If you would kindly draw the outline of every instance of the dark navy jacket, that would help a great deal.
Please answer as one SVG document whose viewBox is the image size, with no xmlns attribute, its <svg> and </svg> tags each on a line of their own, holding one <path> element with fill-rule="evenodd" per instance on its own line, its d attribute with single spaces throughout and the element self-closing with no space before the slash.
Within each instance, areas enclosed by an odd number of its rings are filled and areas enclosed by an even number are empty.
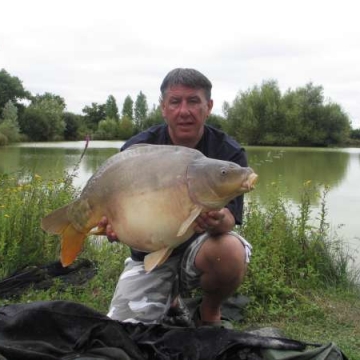
<svg viewBox="0 0 360 360">
<path fill-rule="evenodd" d="M 209 125 L 205 125 L 204 133 L 203 136 L 195 148 L 203 153 L 205 156 L 216 159 L 235 162 L 241 166 L 246 167 L 247 165 L 247 159 L 245 151 L 235 140 L 223 132 Z M 161 125 L 156 125 L 136 135 L 130 139 L 122 146 L 121 151 L 125 150 L 132 145 L 141 143 L 169 145 L 173 145 L 168 132 L 168 127 L 165 123 Z M 243 195 L 234 199 L 226 206 L 234 216 L 236 224 L 242 224 L 243 202 Z M 178 247 L 173 251 L 173 255 L 183 251 L 199 234 L 194 234 L 190 239 Z M 134 261 L 142 261 L 146 253 L 131 249 L 131 255 Z"/>
</svg>

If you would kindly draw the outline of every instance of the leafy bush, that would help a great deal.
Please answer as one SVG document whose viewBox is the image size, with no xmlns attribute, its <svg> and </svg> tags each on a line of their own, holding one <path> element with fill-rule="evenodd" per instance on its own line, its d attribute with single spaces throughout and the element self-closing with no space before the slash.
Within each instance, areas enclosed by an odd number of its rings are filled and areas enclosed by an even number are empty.
<svg viewBox="0 0 360 360">
<path fill-rule="evenodd" d="M 19 127 L 17 126 L 18 125 L 13 123 L 9 120 L 4 120 L 0 125 L 0 133 L 1 133 L 6 136 L 9 142 L 17 142 L 20 140 Z"/>
<path fill-rule="evenodd" d="M 98 129 L 96 131 L 94 135 L 94 139 L 113 140 L 117 138 L 118 137 L 119 129 L 119 121 L 115 119 L 110 118 L 106 118 L 106 119 L 100 121 L 98 125 Z"/>
</svg>

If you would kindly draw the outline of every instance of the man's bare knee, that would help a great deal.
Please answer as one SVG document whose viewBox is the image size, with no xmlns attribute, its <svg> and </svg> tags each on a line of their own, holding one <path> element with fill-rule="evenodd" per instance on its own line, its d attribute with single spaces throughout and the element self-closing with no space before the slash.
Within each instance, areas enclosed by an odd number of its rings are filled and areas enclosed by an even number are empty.
<svg viewBox="0 0 360 360">
<path fill-rule="evenodd" d="M 204 242 L 197 255 L 195 261 L 195 265 L 202 273 L 213 273 L 214 275 L 223 276 L 230 280 L 231 278 L 238 277 L 242 279 L 245 274 L 246 268 L 246 252 L 245 247 L 238 238 L 230 234 L 226 234 L 210 238 Z"/>
</svg>

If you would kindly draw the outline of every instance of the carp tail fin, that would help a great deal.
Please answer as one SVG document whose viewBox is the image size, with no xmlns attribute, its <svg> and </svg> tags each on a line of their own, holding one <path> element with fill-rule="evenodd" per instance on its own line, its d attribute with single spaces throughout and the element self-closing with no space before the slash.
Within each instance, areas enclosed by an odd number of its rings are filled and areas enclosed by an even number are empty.
<svg viewBox="0 0 360 360">
<path fill-rule="evenodd" d="M 61 251 L 60 260 L 63 266 L 66 267 L 70 265 L 76 259 L 77 255 L 81 252 L 85 238 L 86 238 L 87 234 L 79 231 L 75 228 L 68 218 L 68 209 L 70 205 L 67 205 L 54 211 L 42 219 L 41 224 L 41 228 L 48 233 L 51 234 L 61 235 Z"/>
<path fill-rule="evenodd" d="M 50 234 L 61 234 L 70 223 L 70 222 L 67 216 L 67 213 L 69 205 L 67 205 L 63 207 L 55 210 L 46 216 L 41 220 L 41 228 L 45 231 Z"/>
<path fill-rule="evenodd" d="M 154 252 L 147 254 L 144 259 L 144 267 L 147 272 L 151 271 L 158 266 L 159 266 L 165 262 L 171 254 L 173 250 L 172 248 L 166 247 Z"/>
<path fill-rule="evenodd" d="M 87 234 L 82 233 L 75 229 L 72 224 L 69 224 L 63 232 L 61 242 L 61 251 L 60 260 L 63 266 L 63 267 L 67 267 L 73 263 L 77 256 L 82 250 L 85 239 L 87 236 Z"/>
</svg>

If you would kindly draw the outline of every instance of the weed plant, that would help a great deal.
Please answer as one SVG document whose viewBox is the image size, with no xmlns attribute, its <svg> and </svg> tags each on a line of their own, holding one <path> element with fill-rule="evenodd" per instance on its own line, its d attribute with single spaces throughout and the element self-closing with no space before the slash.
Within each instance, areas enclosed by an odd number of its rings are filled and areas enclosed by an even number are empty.
<svg viewBox="0 0 360 360">
<path fill-rule="evenodd" d="M 42 218 L 51 211 L 69 202 L 75 195 L 76 191 L 72 185 L 71 179 L 65 177 L 57 180 L 43 180 L 40 176 L 33 174 L 16 173 L 9 175 L 8 174 L 0 175 L 0 279 L 9 275 L 15 271 L 31 265 L 40 265 L 58 258 L 59 250 L 59 242 L 56 238 L 49 236 L 42 231 L 40 227 L 40 223 Z"/>
<path fill-rule="evenodd" d="M 36 174 L 15 173 L 10 175 L 0 175 L 0 280 L 29 266 L 42 266 L 59 259 L 60 249 L 59 237 L 46 234 L 40 227 L 41 219 L 52 211 L 71 202 L 78 194 L 78 190 L 73 187 L 72 180 L 76 173 L 76 169 L 70 174 L 56 180 L 45 180 Z M 107 310 L 125 259 L 129 254 L 129 248 L 119 243 L 110 244 L 104 237 L 92 237 L 86 240 L 85 248 L 79 259 L 86 258 L 92 261 L 96 269 L 96 276 L 83 286 L 67 284 L 56 279 L 49 290 L 28 290 L 20 298 L 8 299 L 0 299 L 0 306 L 12 302 L 28 302 L 42 300 L 68 300 L 80 302 L 103 312 Z"/>
<path fill-rule="evenodd" d="M 359 273 L 350 268 L 351 256 L 335 233 L 331 233 L 329 224 L 326 219 L 327 215 L 326 198 L 329 188 L 325 186 L 314 185 L 309 181 L 303 184 L 301 202 L 296 210 L 292 212 L 293 207 L 287 199 L 283 185 L 281 181 L 269 185 L 268 190 L 270 195 L 268 203 L 262 204 L 255 197 L 249 196 L 244 215 L 244 223 L 240 232 L 253 244 L 253 254 L 246 279 L 240 290 L 253 300 L 250 306 L 251 316 L 259 321 L 263 316 L 276 318 L 299 309 L 303 306 L 309 312 L 318 310 L 306 296 L 314 291 L 322 291 L 330 287 L 358 291 L 356 283 L 360 280 Z M 316 224 L 312 224 L 313 212 L 310 200 L 315 197 L 319 198 L 321 204 Z"/>
</svg>

